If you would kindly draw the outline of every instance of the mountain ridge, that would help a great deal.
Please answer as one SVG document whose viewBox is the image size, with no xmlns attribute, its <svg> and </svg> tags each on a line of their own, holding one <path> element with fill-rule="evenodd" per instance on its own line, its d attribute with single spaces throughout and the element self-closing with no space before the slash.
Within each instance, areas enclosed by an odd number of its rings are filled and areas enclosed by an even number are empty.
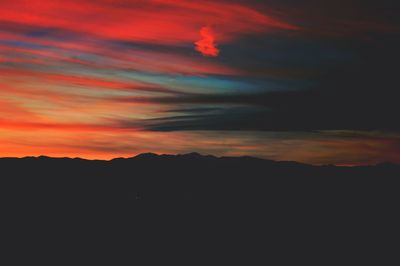
<svg viewBox="0 0 400 266">
<path fill-rule="evenodd" d="M 0 159 L 0 189 L 2 216 L 10 219 L 9 228 L 24 222 L 22 228 L 34 228 L 35 232 L 47 231 L 52 235 L 54 231 L 62 231 L 69 228 L 80 236 L 88 230 L 81 228 L 82 223 L 93 229 L 94 236 L 99 236 L 107 228 L 113 235 L 116 229 L 119 235 L 126 235 L 136 222 L 143 218 L 153 221 L 164 221 L 171 217 L 179 217 L 179 228 L 190 216 L 196 221 L 201 221 L 199 228 L 205 223 L 215 221 L 215 217 L 230 217 L 224 219 L 223 228 L 236 220 L 239 227 L 245 225 L 249 228 L 263 229 L 267 226 L 272 231 L 277 233 L 277 240 L 282 238 L 282 232 L 292 234 L 293 230 L 307 233 L 311 230 L 315 230 L 317 235 L 328 230 L 335 236 L 339 225 L 344 226 L 340 230 L 352 233 L 354 228 L 346 229 L 349 220 L 353 220 L 357 229 L 370 219 L 391 221 L 396 213 L 400 199 L 399 188 L 400 167 L 392 164 L 382 164 L 375 166 L 353 167 L 315 166 L 286 162 L 277 162 L 249 157 L 217 157 L 190 153 L 181 155 L 167 155 L 145 154 L 129 158 L 123 158 L 107 161 L 72 158 L 53 158 L 44 156 L 8 159 Z M 371 229 L 366 227 L 361 229 L 363 237 Z M 229 232 L 230 236 L 237 229 L 233 229 Z M 54 228 L 48 229 L 54 223 Z M 321 226 L 316 231 L 319 222 Z"/>
<path fill-rule="evenodd" d="M 273 164 L 287 164 L 307 166 L 314 167 L 327 167 L 346 168 L 369 167 L 400 167 L 400 163 L 388 162 L 382 162 L 375 164 L 363 165 L 346 165 L 324 164 L 319 165 L 311 164 L 295 161 L 290 161 L 282 160 L 284 161 L 273 160 L 251 156 L 218 156 L 206 154 L 207 155 L 194 152 L 179 154 L 160 154 L 149 152 L 141 153 L 131 157 L 117 157 L 110 159 L 90 159 L 79 157 L 53 157 L 45 155 L 34 156 L 16 157 L 0 157 L 0 160 L 30 160 L 28 159 L 37 160 L 78 160 L 82 161 L 95 162 L 112 162 L 124 160 L 129 161 L 136 160 L 173 159 L 206 160 L 237 160 L 255 161 Z"/>
</svg>

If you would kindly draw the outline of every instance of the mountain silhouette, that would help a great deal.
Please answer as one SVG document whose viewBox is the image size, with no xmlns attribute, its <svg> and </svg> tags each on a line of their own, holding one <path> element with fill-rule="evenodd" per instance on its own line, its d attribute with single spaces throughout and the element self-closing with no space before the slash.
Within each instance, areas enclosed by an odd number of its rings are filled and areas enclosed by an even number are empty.
<svg viewBox="0 0 400 266">
<path fill-rule="evenodd" d="M 75 247 L 97 255 L 96 251 L 106 245 L 107 249 L 120 251 L 131 247 L 132 242 L 148 238 L 154 234 L 159 235 L 171 232 L 167 239 L 179 239 L 182 243 L 205 242 L 216 249 L 230 251 L 230 238 L 240 238 L 242 243 L 248 243 L 267 233 L 261 240 L 269 242 L 268 250 L 279 252 L 296 252 L 299 257 L 312 250 L 314 254 L 323 254 L 326 244 L 334 251 L 337 245 L 355 250 L 350 239 L 376 238 L 378 244 L 380 234 L 391 234 L 388 230 L 397 224 L 395 217 L 399 201 L 399 189 L 400 165 L 387 163 L 371 166 L 345 167 L 327 166 L 315 166 L 294 162 L 278 162 L 250 157 L 225 157 L 205 156 L 195 153 L 176 155 L 161 155 L 146 153 L 130 158 L 117 158 L 110 161 L 44 157 L 6 158 L 0 159 L 1 216 L 4 230 L 11 233 L 8 244 L 22 239 L 34 254 L 45 247 L 46 254 L 57 253 L 57 247 L 62 246 L 64 250 Z M 213 240 L 220 234 L 224 240 L 222 248 Z M 359 241 L 357 248 L 363 250 L 363 241 Z M 163 249 L 168 248 L 171 243 L 163 243 Z M 380 229 L 378 234 L 374 229 L 377 225 Z M 45 245 L 40 245 L 39 241 L 46 241 Z M 118 255 L 111 260 L 116 262 Z M 190 254 L 190 250 L 181 251 Z M 283 253 L 280 258 L 286 258 Z"/>
<path fill-rule="evenodd" d="M 109 161 L 63 158 L 53 158 L 45 156 L 18 158 L 4 158 L 0 159 L 3 187 L 8 187 L 9 191 L 18 190 L 13 192 L 14 195 L 19 194 L 20 199 L 27 198 L 32 202 L 38 197 L 34 195 L 46 195 L 53 200 L 60 198 L 67 199 L 71 202 L 83 202 L 87 198 L 111 203 L 118 199 L 124 204 L 138 204 L 131 200 L 137 193 L 141 193 L 140 199 L 145 203 L 163 204 L 170 201 L 176 204 L 183 204 L 187 201 L 198 201 L 202 202 L 213 201 L 244 201 L 256 197 L 260 200 L 275 194 L 285 194 L 289 198 L 297 196 L 302 193 L 330 193 L 334 190 L 341 191 L 346 187 L 378 182 L 382 179 L 400 176 L 400 165 L 385 163 L 373 166 L 338 167 L 334 166 L 315 166 L 294 162 L 279 162 L 251 157 L 217 157 L 209 155 L 204 156 L 198 153 L 171 155 L 159 155 L 152 153 L 145 153 L 129 158 L 117 158 Z M 27 191 L 22 192 L 25 186 Z"/>
</svg>

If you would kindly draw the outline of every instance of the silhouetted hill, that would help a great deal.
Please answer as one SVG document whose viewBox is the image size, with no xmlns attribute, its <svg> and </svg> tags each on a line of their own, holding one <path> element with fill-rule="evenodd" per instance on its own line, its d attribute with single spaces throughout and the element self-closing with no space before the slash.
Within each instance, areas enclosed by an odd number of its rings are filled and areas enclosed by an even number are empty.
<svg viewBox="0 0 400 266">
<path fill-rule="evenodd" d="M 57 192 L 56 195 L 62 195 L 74 202 L 73 192 L 82 192 L 74 197 L 90 195 L 97 200 L 105 200 L 108 196 L 112 195 L 127 204 L 139 204 L 156 203 L 163 204 L 171 200 L 178 204 L 188 201 L 224 201 L 249 200 L 253 197 L 264 198 L 283 190 L 279 193 L 288 194 L 287 190 L 294 189 L 288 197 L 304 192 L 318 193 L 312 189 L 318 190 L 325 189 L 329 186 L 331 191 L 340 184 L 341 188 L 335 188 L 341 190 L 349 186 L 358 186 L 372 182 L 379 184 L 384 179 L 400 177 L 400 166 L 388 163 L 374 166 L 345 167 L 327 166 L 314 166 L 293 162 L 278 162 L 250 157 L 226 157 L 204 156 L 197 153 L 174 155 L 160 155 L 149 153 L 144 153 L 131 158 L 118 158 L 109 161 L 46 157 L 6 158 L 0 159 L 0 169 L 2 169 L 2 181 L 14 186 L 19 186 L 19 190 L 29 183 L 29 191 L 18 193 L 21 198 L 30 196 L 30 200 L 34 200 L 36 195 Z M 136 201 L 136 197 L 139 192 L 140 201 Z M 96 192 L 88 188 L 97 187 Z"/>
<path fill-rule="evenodd" d="M 172 231 L 168 239 L 178 239 L 183 243 L 206 241 L 208 246 L 213 246 L 220 251 L 230 249 L 231 238 L 241 238 L 240 243 L 250 243 L 258 239 L 269 243 L 268 250 L 289 250 L 300 256 L 311 250 L 313 254 L 323 254 L 322 244 L 349 248 L 353 248 L 354 241 L 368 238 L 380 242 L 380 234 L 390 234 L 386 230 L 397 224 L 396 214 L 399 202 L 399 188 L 400 166 L 393 164 L 353 167 L 314 166 L 292 162 L 277 162 L 249 157 L 224 157 L 204 156 L 195 153 L 180 155 L 158 155 L 149 153 L 130 158 L 118 158 L 109 161 L 43 157 L 7 158 L 0 159 L 1 178 L 0 183 L 2 202 L 2 221 L 7 232 L 12 232 L 10 245 L 19 239 L 24 239 L 31 249 L 37 251 L 38 239 L 64 246 L 69 245 L 92 251 L 98 248 L 97 243 L 107 244 L 111 250 L 117 245 L 119 250 L 128 248 L 143 231 L 146 236 Z M 215 242 L 216 234 L 227 240 L 222 248 Z M 57 252 L 51 247 L 46 246 L 46 253 Z M 356 242 L 362 250 L 363 241 Z M 295 245 L 290 250 L 288 244 Z M 164 243 L 164 248 L 171 244 Z"/>
</svg>

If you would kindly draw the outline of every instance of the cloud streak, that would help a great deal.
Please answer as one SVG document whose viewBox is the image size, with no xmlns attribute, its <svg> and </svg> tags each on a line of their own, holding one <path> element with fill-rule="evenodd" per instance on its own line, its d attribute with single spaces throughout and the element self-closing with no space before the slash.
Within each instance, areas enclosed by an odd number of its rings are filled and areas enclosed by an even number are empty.
<svg viewBox="0 0 400 266">
<path fill-rule="evenodd" d="M 234 4 L 227 1 L 203 1 L 199 3 L 195 1 L 135 1 L 131 2 L 123 1 L 108 1 L 104 0 L 94 1 L 79 1 L 75 0 L 65 1 L 55 1 L 45 0 L 38 2 L 22 0 L 16 0 L 11 3 L 1 4 L 0 16 L 3 22 L 49 28 L 49 24 L 54 28 L 108 39 L 131 40 L 145 42 L 157 42 L 161 41 L 167 44 L 175 44 L 195 41 L 199 27 L 205 23 L 220 25 L 221 29 L 221 41 L 228 41 L 234 39 L 238 34 L 251 31 L 264 31 L 264 27 L 291 29 L 296 29 L 296 27 L 268 16 L 244 5 Z"/>
</svg>

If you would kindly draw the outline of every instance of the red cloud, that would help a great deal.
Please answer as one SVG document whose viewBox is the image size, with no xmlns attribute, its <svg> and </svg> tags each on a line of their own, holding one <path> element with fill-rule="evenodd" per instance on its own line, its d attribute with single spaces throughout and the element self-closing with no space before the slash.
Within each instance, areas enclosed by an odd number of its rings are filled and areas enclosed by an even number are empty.
<svg viewBox="0 0 400 266">
<path fill-rule="evenodd" d="M 210 56 L 215 57 L 219 55 L 219 50 L 216 46 L 214 33 L 212 31 L 209 27 L 205 27 L 201 28 L 200 33 L 202 37 L 202 39 L 196 42 L 195 41 L 196 46 L 196 50 L 203 54 L 205 56 Z"/>
<path fill-rule="evenodd" d="M 230 42 L 243 33 L 258 33 L 274 28 L 293 30 L 297 27 L 271 17 L 244 4 L 234 4 L 229 1 L 196 1 L 192 0 L 184 1 L 178 0 L 129 1 L 119 0 L 112 1 L 106 0 L 91 1 L 87 0 L 43 0 L 37 1 L 15 0 L 13 1 L 0 1 L 0 17 L 2 22 L 33 27 L 50 27 L 106 39 L 135 41 L 149 43 L 159 43 L 171 45 L 186 43 L 193 43 L 198 37 L 198 29 L 205 24 L 216 24 L 219 28 L 219 42 Z"/>
</svg>

